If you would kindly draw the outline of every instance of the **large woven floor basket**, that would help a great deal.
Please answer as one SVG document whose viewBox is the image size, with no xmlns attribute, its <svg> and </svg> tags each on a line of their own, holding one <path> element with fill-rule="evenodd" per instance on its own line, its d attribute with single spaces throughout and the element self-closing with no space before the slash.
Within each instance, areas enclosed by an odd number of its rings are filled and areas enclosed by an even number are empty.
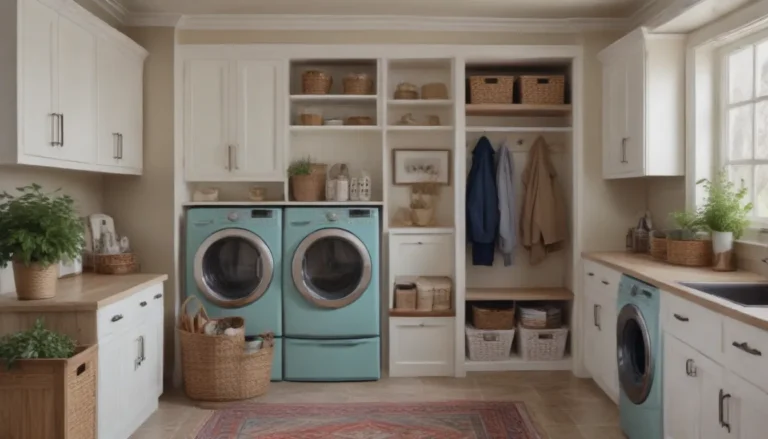
<svg viewBox="0 0 768 439">
<path fill-rule="evenodd" d="M 271 339 L 265 341 L 264 345 L 260 350 L 246 353 L 244 335 L 230 336 L 215 336 L 193 333 L 181 329 L 177 329 L 181 345 L 183 382 L 186 395 L 194 400 L 207 401 L 228 401 L 248 399 L 263 395 L 269 390 L 274 347 Z"/>
</svg>

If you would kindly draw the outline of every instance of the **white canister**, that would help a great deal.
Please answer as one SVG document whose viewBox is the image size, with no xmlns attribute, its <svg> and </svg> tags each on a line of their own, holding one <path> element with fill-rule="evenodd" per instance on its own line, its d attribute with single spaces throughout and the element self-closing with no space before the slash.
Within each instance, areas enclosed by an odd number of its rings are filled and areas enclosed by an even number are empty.
<svg viewBox="0 0 768 439">
<path fill-rule="evenodd" d="M 359 194 L 360 196 L 359 187 L 359 179 L 354 177 L 350 179 L 349 184 L 349 197 L 351 201 L 359 201 L 360 199 Z"/>
<path fill-rule="evenodd" d="M 341 175 L 336 181 L 335 197 L 335 201 L 344 202 L 349 201 L 349 181 L 346 176 Z"/>
<path fill-rule="evenodd" d="M 325 195 L 325 199 L 329 201 L 335 201 L 336 197 L 336 179 L 327 179 L 326 182 Z"/>
</svg>

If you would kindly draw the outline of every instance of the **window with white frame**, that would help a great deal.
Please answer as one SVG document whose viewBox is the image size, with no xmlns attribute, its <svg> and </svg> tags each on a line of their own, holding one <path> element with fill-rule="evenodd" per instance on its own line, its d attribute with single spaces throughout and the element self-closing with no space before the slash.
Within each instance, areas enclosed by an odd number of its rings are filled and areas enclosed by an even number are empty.
<svg viewBox="0 0 768 439">
<path fill-rule="evenodd" d="M 763 223 L 768 222 L 768 33 L 730 44 L 722 49 L 721 116 L 721 141 L 720 162 L 726 169 L 730 180 L 739 185 L 744 184 L 748 189 L 750 201 L 754 202 L 753 219 Z"/>
</svg>

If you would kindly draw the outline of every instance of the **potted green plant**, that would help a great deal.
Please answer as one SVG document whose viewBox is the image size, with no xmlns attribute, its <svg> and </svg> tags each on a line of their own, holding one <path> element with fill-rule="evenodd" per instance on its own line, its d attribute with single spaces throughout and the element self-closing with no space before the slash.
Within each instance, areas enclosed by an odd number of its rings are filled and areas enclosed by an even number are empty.
<svg viewBox="0 0 768 439">
<path fill-rule="evenodd" d="M 713 269 L 717 271 L 736 271 L 736 258 L 733 249 L 733 242 L 742 236 L 744 231 L 749 224 L 749 215 L 753 208 L 753 204 L 745 200 L 747 196 L 747 188 L 742 184 L 738 190 L 734 182 L 729 180 L 725 171 L 721 170 L 712 180 L 702 179 L 696 183 L 703 185 L 707 193 L 706 201 L 699 211 L 703 224 L 712 233 L 712 243 L 714 259 Z"/>
<path fill-rule="evenodd" d="M 2 268 L 12 262 L 17 295 L 20 300 L 32 300 L 55 297 L 58 274 L 58 263 L 63 259 L 74 259 L 80 256 L 84 241 L 82 223 L 76 211 L 72 198 L 55 192 L 50 194 L 43 193 L 41 186 L 35 184 L 17 189 L 18 193 L 15 197 L 6 192 L 0 193 L 0 264 Z"/>
<path fill-rule="evenodd" d="M 711 243 L 707 238 L 706 234 L 702 233 L 705 229 L 700 212 L 681 211 L 670 214 L 679 228 L 675 230 L 666 231 L 667 242 L 666 249 L 666 257 L 668 262 L 678 265 L 691 266 L 708 266 L 711 262 Z"/>
<path fill-rule="evenodd" d="M 68 336 L 45 329 L 42 319 L 38 319 L 29 330 L 9 334 L 0 338 L 0 390 L 0 407 L 6 416 L 0 424 L 0 438 L 18 437 L 18 432 L 26 432 L 25 437 L 96 438 L 96 386 L 98 350 L 96 345 L 77 347 L 74 340 Z M 46 416 L 53 413 L 57 416 Z"/>
<path fill-rule="evenodd" d="M 324 188 L 325 190 L 323 178 L 317 178 L 316 172 L 319 172 L 318 165 L 313 164 L 311 157 L 307 156 L 293 161 L 289 166 L 288 171 L 293 199 L 297 201 L 321 201 Z"/>
</svg>

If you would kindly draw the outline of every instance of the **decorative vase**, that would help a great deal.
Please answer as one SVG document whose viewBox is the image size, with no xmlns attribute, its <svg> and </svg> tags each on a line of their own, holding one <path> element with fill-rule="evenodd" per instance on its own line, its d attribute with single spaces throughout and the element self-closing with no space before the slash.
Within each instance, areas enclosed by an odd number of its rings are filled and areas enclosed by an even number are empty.
<svg viewBox="0 0 768 439">
<path fill-rule="evenodd" d="M 359 179 L 355 177 L 351 177 L 349 181 L 349 201 L 360 201 L 360 192 Z"/>
<path fill-rule="evenodd" d="M 736 271 L 737 265 L 736 255 L 733 247 L 734 241 L 732 232 L 712 232 L 713 264 L 713 270 L 718 271 Z"/>
<path fill-rule="evenodd" d="M 13 261 L 13 268 L 14 278 L 18 300 L 37 300 L 53 298 L 56 294 L 56 284 L 58 277 L 59 264 L 43 265 L 34 262 L 28 266 L 20 262 Z"/>
<path fill-rule="evenodd" d="M 364 171 L 358 181 L 359 185 L 359 199 L 362 201 L 371 201 L 371 178 L 369 174 Z"/>
<path fill-rule="evenodd" d="M 430 208 L 426 208 L 424 209 L 411 209 L 411 219 L 414 225 L 423 227 L 431 225 L 434 212 L 434 209 Z"/>
</svg>

